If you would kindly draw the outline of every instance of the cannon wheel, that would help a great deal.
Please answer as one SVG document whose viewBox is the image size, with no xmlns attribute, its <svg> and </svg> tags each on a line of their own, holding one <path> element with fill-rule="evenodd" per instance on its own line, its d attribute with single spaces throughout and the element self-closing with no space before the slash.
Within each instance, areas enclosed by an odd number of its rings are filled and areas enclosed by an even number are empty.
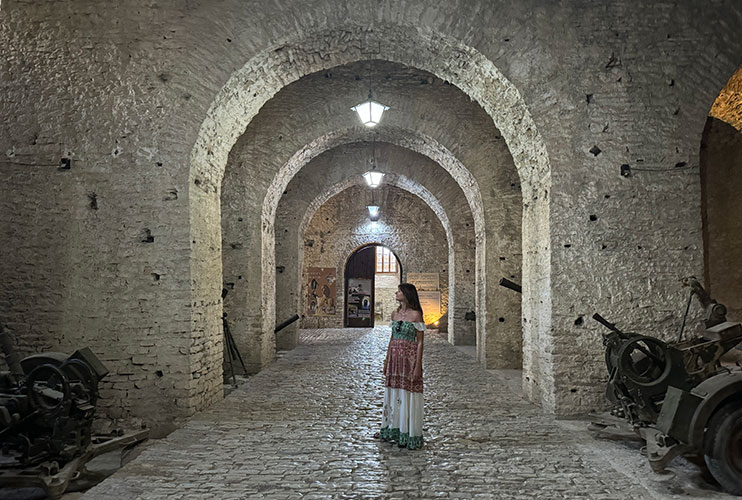
<svg viewBox="0 0 742 500">
<path fill-rule="evenodd" d="M 714 413 L 708 423 L 704 440 L 704 456 L 706 464 L 714 477 L 727 492 L 737 495 L 742 495 L 742 400 L 734 400 L 723 405 Z"/>
</svg>

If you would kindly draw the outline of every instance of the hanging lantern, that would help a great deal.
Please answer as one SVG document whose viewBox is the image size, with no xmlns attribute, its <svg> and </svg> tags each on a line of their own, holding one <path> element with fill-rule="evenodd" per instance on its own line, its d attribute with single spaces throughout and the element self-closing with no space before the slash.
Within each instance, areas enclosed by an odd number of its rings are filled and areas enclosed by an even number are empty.
<svg viewBox="0 0 742 500">
<path fill-rule="evenodd" d="M 367 101 L 350 108 L 357 113 L 362 123 L 368 127 L 375 127 L 380 121 L 384 112 L 390 108 L 382 104 L 371 99 L 370 95 Z"/>
<path fill-rule="evenodd" d="M 376 205 L 369 205 L 365 208 L 367 208 L 369 212 L 369 217 L 371 221 L 376 221 L 379 219 L 380 215 L 380 207 Z"/>
<path fill-rule="evenodd" d="M 381 183 L 385 174 L 374 170 L 366 172 L 363 176 L 365 180 L 369 187 L 373 188 L 377 188 Z"/>
</svg>

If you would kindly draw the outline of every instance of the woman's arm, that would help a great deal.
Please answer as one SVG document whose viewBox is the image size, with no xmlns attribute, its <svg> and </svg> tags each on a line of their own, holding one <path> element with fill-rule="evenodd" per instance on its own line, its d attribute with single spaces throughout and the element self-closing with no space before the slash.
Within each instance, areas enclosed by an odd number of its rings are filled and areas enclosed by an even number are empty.
<svg viewBox="0 0 742 500">
<path fill-rule="evenodd" d="M 383 373 L 386 377 L 387 372 L 387 368 L 390 354 L 390 350 L 391 342 L 393 337 L 393 333 L 390 337 L 390 338 L 384 362 Z M 396 313 L 396 311 L 392 311 L 391 318 L 392 321 L 395 321 Z"/>
<path fill-rule="evenodd" d="M 412 376 L 413 381 L 416 381 L 422 379 L 422 361 L 424 341 L 424 331 L 416 330 L 417 349 L 415 363 Z M 415 322 L 424 322 L 422 317 L 418 312 L 416 316 Z"/>
</svg>

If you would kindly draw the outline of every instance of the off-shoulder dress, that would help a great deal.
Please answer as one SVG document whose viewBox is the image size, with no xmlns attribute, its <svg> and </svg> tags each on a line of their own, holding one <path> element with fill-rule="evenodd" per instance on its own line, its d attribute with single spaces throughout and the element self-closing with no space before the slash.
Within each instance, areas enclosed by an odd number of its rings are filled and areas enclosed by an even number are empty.
<svg viewBox="0 0 742 500">
<path fill-rule="evenodd" d="M 417 354 L 417 330 L 425 332 L 425 324 L 421 322 L 392 321 L 390 325 L 392 329 L 392 338 L 389 345 L 389 353 L 385 384 L 382 418 L 382 427 L 379 434 L 382 439 L 395 442 L 401 447 L 406 447 L 410 449 L 417 449 L 423 447 L 423 437 L 422 433 L 424 404 L 423 395 L 423 378 L 413 381 L 412 376 Z"/>
</svg>

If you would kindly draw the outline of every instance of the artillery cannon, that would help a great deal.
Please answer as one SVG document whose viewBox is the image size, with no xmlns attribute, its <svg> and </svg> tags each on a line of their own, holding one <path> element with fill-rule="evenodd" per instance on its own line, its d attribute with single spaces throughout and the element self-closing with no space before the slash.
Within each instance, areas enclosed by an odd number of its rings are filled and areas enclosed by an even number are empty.
<svg viewBox="0 0 742 500">
<path fill-rule="evenodd" d="M 148 436 L 147 430 L 115 437 L 95 437 L 92 433 L 93 418 L 98 397 L 98 383 L 109 372 L 88 347 L 69 355 L 53 352 L 32 355 L 21 360 L 18 356 L 9 333 L 0 329 L 0 344 L 10 371 L 0 373 L 0 488 L 38 487 L 44 489 L 49 498 L 58 498 L 74 480 L 87 487 L 104 478 L 99 475 L 94 480 L 85 467 L 86 462 L 101 454 L 137 443 Z"/>
<path fill-rule="evenodd" d="M 650 465 L 655 472 L 661 472 L 671 460 L 682 454 L 702 455 L 711 473 L 725 490 L 736 495 L 742 495 L 742 370 L 723 367 L 720 362 L 723 355 L 742 344 L 742 323 L 726 321 L 726 306 L 714 301 L 695 278 L 686 278 L 683 284 L 691 288 L 686 315 L 693 296 L 698 299 L 705 311 L 704 330 L 700 336 L 683 341 L 685 317 L 676 341 L 667 343 L 655 337 L 622 331 L 597 313 L 592 317 L 611 331 L 604 334 L 605 360 L 609 376 L 605 396 L 613 406 L 611 415 L 629 423 L 635 432 L 645 440 Z M 521 294 L 521 286 L 503 278 L 499 284 Z M 616 423 L 602 418 L 603 422 L 594 422 L 593 428 L 603 429 Z"/>
<path fill-rule="evenodd" d="M 697 280 L 690 278 L 683 281 L 705 309 L 705 329 L 700 336 L 683 341 L 681 330 L 676 341 L 666 342 L 651 336 L 623 332 L 597 313 L 592 317 L 611 331 L 603 335 L 606 364 L 609 374 L 605 397 L 613 404 L 612 415 L 625 419 L 646 442 L 648 458 L 652 469 L 659 473 L 674 458 L 682 454 L 702 454 L 711 473 L 724 489 L 733 494 L 742 495 L 742 371 L 723 367 L 720 361 L 723 355 L 742 343 L 742 324 L 726 321 L 726 307 L 712 299 Z"/>
</svg>

